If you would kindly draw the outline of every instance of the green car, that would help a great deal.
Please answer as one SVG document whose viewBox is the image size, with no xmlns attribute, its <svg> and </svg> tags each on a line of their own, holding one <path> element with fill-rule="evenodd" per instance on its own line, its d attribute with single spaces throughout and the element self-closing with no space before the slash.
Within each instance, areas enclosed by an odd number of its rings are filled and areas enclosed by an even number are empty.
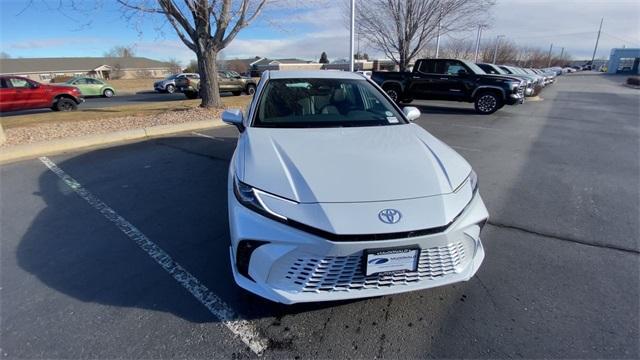
<svg viewBox="0 0 640 360">
<path fill-rule="evenodd" d="M 115 95 L 115 91 L 113 87 L 107 83 L 101 80 L 87 77 L 81 77 L 79 78 L 74 78 L 67 81 L 65 84 L 77 87 L 80 91 L 83 96 L 103 96 L 109 98 Z"/>
</svg>

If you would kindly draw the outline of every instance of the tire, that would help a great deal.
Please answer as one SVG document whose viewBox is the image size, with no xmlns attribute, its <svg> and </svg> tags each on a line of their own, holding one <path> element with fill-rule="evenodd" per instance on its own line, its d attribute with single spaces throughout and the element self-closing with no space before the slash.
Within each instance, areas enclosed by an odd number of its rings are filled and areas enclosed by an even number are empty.
<svg viewBox="0 0 640 360">
<path fill-rule="evenodd" d="M 256 86 L 252 84 L 248 84 L 250 85 L 247 85 L 246 90 L 245 89 L 246 94 L 251 96 L 255 94 L 256 88 Z"/>
<path fill-rule="evenodd" d="M 235 96 L 239 96 L 243 93 L 240 91 L 234 91 L 231 93 Z"/>
<path fill-rule="evenodd" d="M 388 85 L 383 88 L 383 89 L 387 94 L 394 102 L 398 103 L 400 102 L 401 94 L 401 88 L 397 85 Z"/>
<path fill-rule="evenodd" d="M 169 84 L 165 87 L 165 91 L 170 94 L 173 94 L 175 91 L 175 86 L 171 84 Z"/>
<path fill-rule="evenodd" d="M 103 92 L 103 96 L 107 98 L 110 98 L 114 96 L 114 94 L 113 90 L 109 89 L 105 89 Z"/>
<path fill-rule="evenodd" d="M 54 107 L 54 110 L 59 111 L 75 111 L 77 108 L 77 104 L 72 100 L 68 98 L 59 98 Z"/>
<path fill-rule="evenodd" d="M 184 92 L 185 96 L 189 99 L 194 99 L 198 98 L 198 93 L 196 92 Z"/>
<path fill-rule="evenodd" d="M 483 92 L 478 95 L 475 99 L 474 104 L 476 111 L 480 114 L 486 115 L 491 114 L 497 111 L 501 106 L 502 101 L 496 93 L 490 92 Z"/>
</svg>

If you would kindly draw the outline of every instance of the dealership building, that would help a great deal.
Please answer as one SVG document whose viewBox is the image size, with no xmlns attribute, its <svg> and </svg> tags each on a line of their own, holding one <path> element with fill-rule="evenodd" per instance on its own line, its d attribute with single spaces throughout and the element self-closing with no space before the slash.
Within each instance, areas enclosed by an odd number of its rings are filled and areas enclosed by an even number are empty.
<svg viewBox="0 0 640 360">
<path fill-rule="evenodd" d="M 640 60 L 640 48 L 613 48 L 611 52 L 608 65 L 608 73 L 612 74 L 621 73 L 640 74 L 639 66 Z"/>
</svg>

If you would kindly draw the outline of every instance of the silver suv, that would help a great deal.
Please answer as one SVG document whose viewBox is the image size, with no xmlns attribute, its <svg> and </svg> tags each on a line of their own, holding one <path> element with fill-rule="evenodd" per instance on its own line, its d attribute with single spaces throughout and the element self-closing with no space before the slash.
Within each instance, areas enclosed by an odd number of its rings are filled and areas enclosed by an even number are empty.
<svg viewBox="0 0 640 360">
<path fill-rule="evenodd" d="M 169 76 L 162 80 L 158 81 L 154 83 L 154 90 L 158 92 L 174 93 L 176 89 L 176 85 L 175 83 L 176 79 L 180 78 L 199 79 L 199 74 L 195 73 L 180 73 L 178 74 L 174 74 Z"/>
</svg>

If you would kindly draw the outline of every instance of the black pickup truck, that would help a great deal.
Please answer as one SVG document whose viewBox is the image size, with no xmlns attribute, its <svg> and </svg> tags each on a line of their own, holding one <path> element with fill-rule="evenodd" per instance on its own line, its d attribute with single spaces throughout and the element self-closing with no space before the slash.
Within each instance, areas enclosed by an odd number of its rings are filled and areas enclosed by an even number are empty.
<svg viewBox="0 0 640 360">
<path fill-rule="evenodd" d="M 421 59 L 416 61 L 412 72 L 373 72 L 371 78 L 396 102 L 408 103 L 414 100 L 444 100 L 474 103 L 476 111 L 482 114 L 491 114 L 505 105 L 514 105 L 522 103 L 524 99 L 525 83 L 519 79 L 487 74 L 473 62 L 453 59 Z"/>
</svg>

